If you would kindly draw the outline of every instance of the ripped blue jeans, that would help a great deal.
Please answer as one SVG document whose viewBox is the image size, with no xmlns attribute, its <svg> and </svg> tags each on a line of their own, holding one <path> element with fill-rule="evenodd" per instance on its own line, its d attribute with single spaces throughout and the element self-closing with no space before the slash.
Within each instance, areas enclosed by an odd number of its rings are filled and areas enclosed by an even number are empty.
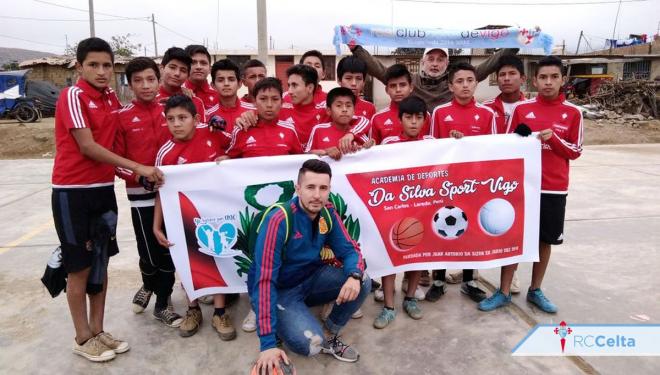
<svg viewBox="0 0 660 375">
<path fill-rule="evenodd" d="M 317 317 L 310 311 L 309 307 L 320 305 L 335 301 L 342 287 L 347 279 L 342 269 L 326 265 L 321 268 L 306 280 L 292 288 L 278 290 L 277 313 L 277 335 L 289 349 L 301 355 L 311 356 L 319 353 L 325 340 L 321 323 Z M 334 334 L 338 334 L 351 318 L 352 314 L 358 310 L 370 292 L 371 282 L 370 277 L 365 277 L 361 285 L 361 289 L 357 298 L 353 301 L 334 306 L 332 311 L 325 323 L 327 330 Z"/>
</svg>

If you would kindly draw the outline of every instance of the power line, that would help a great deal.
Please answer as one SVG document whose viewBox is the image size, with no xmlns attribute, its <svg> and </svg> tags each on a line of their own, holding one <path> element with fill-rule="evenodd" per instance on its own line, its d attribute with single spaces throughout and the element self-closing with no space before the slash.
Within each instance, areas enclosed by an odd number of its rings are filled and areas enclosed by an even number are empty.
<svg viewBox="0 0 660 375">
<path fill-rule="evenodd" d="M 45 22 L 89 22 L 89 19 L 66 19 L 44 18 L 23 17 L 17 16 L 10 16 L 0 15 L 0 18 L 18 20 L 42 21 Z M 106 21 L 126 21 L 130 20 L 141 21 L 146 21 L 149 19 L 146 17 L 139 18 L 135 18 L 115 19 L 96 19 L 95 22 Z"/>
<path fill-rule="evenodd" d="M 85 9 L 68 6 L 43 0 L 33 0 L 33 1 L 49 5 L 67 9 L 88 13 L 90 11 L 87 9 Z M 95 11 L 94 13 L 100 15 L 101 15 L 118 18 L 119 19 L 132 19 L 131 17 L 121 16 L 107 13 L 99 12 Z"/>
<path fill-rule="evenodd" d="M 194 39 L 180 33 L 172 29 L 165 26 L 161 23 L 157 22 L 155 22 L 155 24 L 164 29 L 183 38 L 187 39 L 193 42 L 198 42 L 198 41 Z"/>
<path fill-rule="evenodd" d="M 36 44 L 46 45 L 49 46 L 61 48 L 65 48 L 65 46 L 35 41 L 17 37 L 9 36 L 11 35 L 0 34 L 0 38 L 1 37 L 18 40 Z"/>
<path fill-rule="evenodd" d="M 393 0 L 400 2 L 409 2 L 430 3 L 445 4 L 468 5 L 477 5 L 486 6 L 490 5 L 505 6 L 560 6 L 583 5 L 601 5 L 608 4 L 631 3 L 654 1 L 656 0 L 610 0 L 588 1 L 562 2 L 542 2 L 544 1 L 536 2 L 496 2 L 474 1 L 466 0 L 468 1 L 448 0 Z"/>
</svg>

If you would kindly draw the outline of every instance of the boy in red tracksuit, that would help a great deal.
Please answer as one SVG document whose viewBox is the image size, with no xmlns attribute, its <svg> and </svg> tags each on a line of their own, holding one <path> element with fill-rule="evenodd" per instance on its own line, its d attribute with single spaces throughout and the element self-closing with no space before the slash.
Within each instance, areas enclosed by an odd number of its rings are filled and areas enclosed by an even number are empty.
<svg viewBox="0 0 660 375">
<path fill-rule="evenodd" d="M 192 60 L 188 54 L 183 49 L 176 47 L 170 47 L 164 54 L 162 58 L 160 67 L 161 73 L 161 85 L 156 100 L 163 104 L 173 95 L 184 93 L 182 89 L 184 83 L 189 77 L 191 68 Z M 199 122 L 206 123 L 205 109 L 203 101 L 192 94 L 192 99 L 199 117 Z"/>
<path fill-rule="evenodd" d="M 498 134 L 506 133 L 506 128 L 514 107 L 518 103 L 525 100 L 525 97 L 521 90 L 522 85 L 526 80 L 524 69 L 524 65 L 521 59 L 514 55 L 505 55 L 500 58 L 496 69 L 498 87 L 501 92 L 496 98 L 483 102 L 483 104 L 491 108 L 495 113 L 495 119 Z M 515 272 L 517 265 L 501 266 L 501 279 L 502 291 L 505 295 L 509 293 L 516 294 L 520 293 L 519 281 Z M 511 289 L 504 289 L 509 285 Z"/>
<path fill-rule="evenodd" d="M 191 64 L 190 73 L 187 80 L 183 83 L 182 87 L 192 91 L 195 97 L 199 98 L 203 103 L 205 111 L 205 117 L 209 119 L 209 110 L 218 104 L 218 95 L 213 86 L 208 83 L 207 78 L 210 72 L 211 66 L 211 57 L 206 47 L 202 45 L 188 45 L 184 51 L 191 57 Z"/>
<path fill-rule="evenodd" d="M 314 69 L 317 73 L 316 85 L 313 93 L 313 101 L 314 103 L 323 107 L 325 106 L 325 101 L 327 97 L 327 93 L 323 91 L 323 90 L 319 82 L 325 79 L 325 65 L 322 53 L 317 50 L 309 50 L 304 53 L 297 64 L 308 66 Z M 289 104 L 294 102 L 290 92 L 285 92 L 283 96 L 283 103 Z"/>
<path fill-rule="evenodd" d="M 387 69 L 385 75 L 386 91 L 391 100 L 389 107 L 378 112 L 371 118 L 371 132 L 370 136 L 377 144 L 381 144 L 382 140 L 389 136 L 401 134 L 402 129 L 398 111 L 398 106 L 401 101 L 412 94 L 413 88 L 411 75 L 407 68 L 402 64 L 394 64 Z M 428 135 L 430 124 L 430 118 L 427 116 L 422 132 Z"/>
<path fill-rule="evenodd" d="M 279 120 L 282 103 L 282 90 L 281 83 L 277 78 L 268 77 L 258 82 L 255 86 L 253 91 L 258 119 L 257 124 L 246 129 L 233 128 L 231 144 L 227 150 L 227 154 L 218 160 L 225 160 L 231 158 L 239 158 L 296 154 L 304 153 L 295 128 L 291 122 Z"/>
<path fill-rule="evenodd" d="M 110 45 L 100 38 L 89 38 L 79 42 L 76 52 L 76 68 L 81 78 L 74 85 L 61 90 L 55 113 L 55 137 L 56 151 L 52 176 L 52 210 L 55 227 L 60 244 L 63 268 L 67 275 L 66 297 L 75 333 L 73 352 L 93 362 L 108 361 L 129 350 L 129 344 L 104 331 L 104 314 L 108 283 L 107 270 L 108 258 L 119 252 L 114 234 L 116 230 L 117 206 L 114 187 L 115 167 L 127 169 L 157 184 L 162 181 L 163 175 L 156 167 L 144 165 L 120 156 L 112 152 L 116 131 L 116 116 L 113 112 L 120 108 L 119 100 L 109 85 L 113 72 L 114 55 Z M 102 226 L 112 235 L 95 235 L 95 228 Z"/>
<path fill-rule="evenodd" d="M 496 134 L 496 125 L 494 113 L 489 107 L 480 104 L 475 101 L 474 96 L 478 82 L 476 78 L 476 70 L 472 65 L 465 63 L 457 63 L 448 73 L 448 86 L 453 95 L 452 101 L 434 108 L 432 118 L 431 135 L 438 138 L 473 136 Z M 479 302 L 485 298 L 485 292 L 479 288 L 474 279 L 474 270 L 463 270 L 461 292 L 476 302 Z M 433 275 L 433 283 L 426 294 L 426 300 L 434 302 L 444 295 L 446 288 L 445 282 L 446 270 L 434 270 Z"/>
<path fill-rule="evenodd" d="M 131 207 L 131 215 L 140 259 L 139 263 L 143 284 L 133 298 L 133 312 L 142 313 L 147 306 L 153 293 L 157 295 L 153 314 L 156 319 L 171 327 L 179 327 L 182 319 L 168 303 L 175 280 L 175 268 L 168 248 L 159 245 L 152 231 L 154 214 L 155 191 L 154 185 L 130 171 L 122 168 L 116 168 L 116 174 L 126 181 L 127 194 Z M 158 67 L 153 60 L 145 57 L 138 57 L 128 63 L 125 70 L 129 85 L 135 96 L 133 101 L 117 112 L 117 133 L 114 145 L 115 152 L 119 155 L 146 165 L 155 165 L 157 151 L 169 139 L 170 135 L 161 104 L 155 100 L 158 91 L 160 74 Z"/>
<path fill-rule="evenodd" d="M 246 87 L 248 92 L 240 99 L 247 103 L 254 104 L 254 97 L 252 97 L 251 93 L 255 84 L 262 79 L 266 78 L 267 74 L 267 69 L 263 62 L 256 59 L 252 59 L 247 61 L 242 65 L 241 70 L 241 83 Z"/>
<path fill-rule="evenodd" d="M 498 135 L 506 132 L 506 126 L 516 103 L 525 100 L 525 97 L 521 90 L 522 85 L 526 80 L 523 62 L 516 55 L 505 55 L 500 58 L 496 72 L 497 76 L 498 87 L 501 92 L 496 98 L 483 102 L 483 104 L 491 108 L 495 113 L 496 126 Z"/>
<path fill-rule="evenodd" d="M 399 116 L 402 126 L 402 133 L 386 137 L 381 143 L 381 145 L 405 142 L 409 142 L 434 138 L 423 133 L 422 130 L 427 114 L 427 107 L 424 101 L 416 96 L 412 95 L 402 100 L 398 106 Z M 384 303 L 383 309 L 375 319 L 373 324 L 375 328 L 382 329 L 388 326 L 396 317 L 396 311 L 394 307 L 395 274 L 382 276 L 382 288 L 378 294 L 382 296 Z M 406 271 L 405 275 L 407 282 L 402 308 L 412 319 L 418 320 L 423 317 L 423 313 L 418 304 L 418 300 L 415 296 L 417 291 L 422 271 Z"/>
<path fill-rule="evenodd" d="M 326 111 L 325 99 L 319 103 L 314 102 L 314 93 L 317 87 L 318 74 L 315 69 L 307 65 L 298 64 L 287 69 L 288 83 L 288 92 L 291 103 L 286 102 L 282 104 L 280 115 L 280 119 L 293 122 L 302 144 L 307 144 L 312 128 L 318 124 L 328 122 L 328 117 Z"/>
<path fill-rule="evenodd" d="M 368 120 L 363 117 L 354 117 L 354 109 L 356 98 L 354 94 L 350 89 L 343 87 L 338 87 L 331 90 L 328 94 L 326 101 L 327 107 L 326 111 L 331 119 L 331 122 L 316 125 L 312 130 L 309 140 L 305 148 L 305 152 L 312 153 L 321 156 L 327 155 L 337 160 L 341 159 L 342 153 L 339 148 L 339 142 L 342 137 L 356 127 L 361 127 L 368 126 Z M 362 135 L 358 140 L 352 149 L 355 150 L 361 146 L 370 147 L 372 143 L 366 135 Z"/>
<path fill-rule="evenodd" d="M 537 133 L 542 142 L 542 171 L 540 215 L 539 261 L 534 263 L 531 284 L 527 294 L 528 301 L 547 313 L 555 313 L 558 307 L 543 294 L 540 288 L 549 262 L 552 245 L 560 245 L 563 241 L 563 230 L 567 192 L 569 183 L 569 161 L 577 159 L 582 154 L 583 130 L 582 113 L 577 107 L 567 101 L 561 89 L 565 79 L 561 60 L 553 55 L 540 59 L 533 83 L 539 93 L 536 98 L 518 103 L 514 109 L 506 131 L 522 133 L 522 127 Z M 478 308 L 488 311 L 510 303 L 511 296 L 498 289 L 492 296 L 482 302 Z M 505 289 L 508 285 L 503 285 L 500 289 Z"/>
<path fill-rule="evenodd" d="M 164 111 L 172 138 L 159 149 L 156 159 L 156 166 L 188 164 L 213 161 L 222 155 L 220 143 L 205 124 L 199 124 L 195 106 L 191 99 L 184 95 L 175 95 L 166 102 Z M 212 320 L 212 325 L 223 341 L 233 340 L 236 336 L 236 331 L 231 322 L 229 315 L 225 310 L 225 304 L 224 295 L 214 295 L 214 312 Z M 184 318 L 179 327 L 179 334 L 183 337 L 188 337 L 194 335 L 202 324 L 202 313 L 197 301 L 189 301 L 188 309 Z M 157 196 L 153 227 L 154 234 L 160 244 L 166 247 L 172 246 L 163 232 L 163 217 L 159 198 Z"/>
<path fill-rule="evenodd" d="M 256 109 L 254 105 L 238 98 L 237 93 L 241 85 L 240 76 L 240 68 L 229 59 L 224 59 L 215 62 L 211 69 L 212 82 L 219 99 L 218 103 L 208 110 L 209 125 L 215 130 L 224 131 L 228 136 L 228 140 L 230 140 L 236 120 L 240 115 L 247 111 Z M 229 146 L 229 142 L 222 148 L 225 149 Z"/>
<path fill-rule="evenodd" d="M 356 96 L 355 111 L 355 115 L 362 116 L 368 119 L 372 118 L 376 111 L 374 104 L 361 98 L 367 75 L 367 66 L 365 62 L 353 56 L 346 56 L 340 60 L 337 66 L 337 81 L 341 87 L 345 87 L 351 89 Z"/>
</svg>

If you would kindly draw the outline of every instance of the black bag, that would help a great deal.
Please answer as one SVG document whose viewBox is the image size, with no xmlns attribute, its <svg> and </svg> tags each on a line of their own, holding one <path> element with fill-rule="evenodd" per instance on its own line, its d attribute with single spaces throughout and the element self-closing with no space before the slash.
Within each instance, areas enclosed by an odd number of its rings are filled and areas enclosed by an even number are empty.
<svg viewBox="0 0 660 375">
<path fill-rule="evenodd" d="M 45 270 L 44 274 L 41 279 L 42 283 L 46 287 L 53 298 L 57 297 L 66 287 L 66 279 L 67 275 L 62 265 L 61 247 L 57 247 L 52 253 Z"/>
</svg>

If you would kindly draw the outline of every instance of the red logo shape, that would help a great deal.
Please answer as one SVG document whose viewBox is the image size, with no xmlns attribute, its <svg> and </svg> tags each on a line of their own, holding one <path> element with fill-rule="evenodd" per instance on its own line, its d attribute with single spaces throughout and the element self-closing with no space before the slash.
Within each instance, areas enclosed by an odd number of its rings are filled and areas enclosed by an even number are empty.
<svg viewBox="0 0 660 375">
<path fill-rule="evenodd" d="M 555 328 L 554 331 L 555 334 L 560 336 L 560 341 L 562 352 L 563 354 L 565 349 L 566 336 L 572 333 L 572 329 L 569 327 L 565 321 L 561 321 L 558 327 Z"/>
</svg>

